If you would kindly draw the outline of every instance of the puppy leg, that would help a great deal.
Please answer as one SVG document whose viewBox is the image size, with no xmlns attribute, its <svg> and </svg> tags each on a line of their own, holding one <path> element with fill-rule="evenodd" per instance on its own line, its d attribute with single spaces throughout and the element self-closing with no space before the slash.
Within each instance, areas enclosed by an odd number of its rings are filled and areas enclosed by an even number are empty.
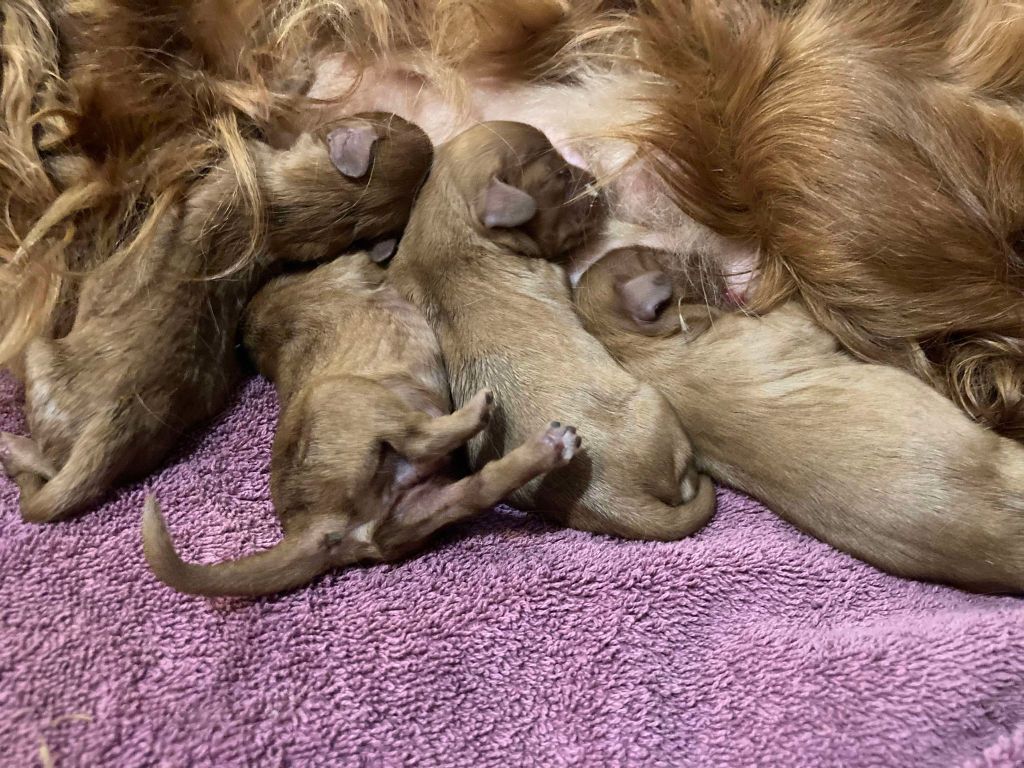
<svg viewBox="0 0 1024 768">
<path fill-rule="evenodd" d="M 595 521 L 591 519 L 580 521 L 570 516 L 569 521 L 570 527 L 637 540 L 675 541 L 690 536 L 707 524 L 715 511 L 716 498 L 713 484 L 707 476 L 700 475 L 689 492 L 695 494 L 687 501 L 673 507 L 659 500 L 651 499 L 631 503 L 628 512 Z M 692 486 L 694 482 L 691 477 L 683 482 Z"/>
<path fill-rule="evenodd" d="M 387 440 L 398 453 L 411 460 L 427 461 L 444 457 L 463 445 L 487 426 L 493 409 L 493 395 L 489 389 L 480 390 L 464 407 L 447 416 L 433 417 L 417 412 L 409 415 L 399 429 L 387 436 Z"/>
<path fill-rule="evenodd" d="M 97 501 L 111 489 L 128 447 L 122 443 L 127 436 L 111 422 L 108 414 L 99 414 L 79 435 L 65 464 L 33 495 L 21 498 L 20 504 L 23 521 L 37 523 L 57 522 L 78 513 Z"/>
<path fill-rule="evenodd" d="M 34 441 L 28 438 L 0 432 L 0 464 L 5 472 L 19 487 L 20 496 L 23 505 L 38 493 L 45 483 L 56 474 L 56 469 L 42 453 Z"/>
<path fill-rule="evenodd" d="M 569 463 L 581 445 L 581 440 L 573 427 L 554 422 L 549 427 L 505 456 L 487 464 L 478 472 L 447 487 L 438 495 L 436 504 L 430 504 L 404 511 L 392 523 L 397 525 L 394 533 L 387 531 L 395 540 L 420 541 L 444 526 L 471 516 L 481 510 L 490 508 L 536 477 Z"/>
<path fill-rule="evenodd" d="M 13 478 L 16 474 L 29 473 L 39 476 L 44 480 L 50 480 L 58 472 L 52 463 L 45 457 L 35 441 L 27 437 L 19 436 L 4 432 L 0 432 L 0 463 L 7 474 Z"/>
</svg>

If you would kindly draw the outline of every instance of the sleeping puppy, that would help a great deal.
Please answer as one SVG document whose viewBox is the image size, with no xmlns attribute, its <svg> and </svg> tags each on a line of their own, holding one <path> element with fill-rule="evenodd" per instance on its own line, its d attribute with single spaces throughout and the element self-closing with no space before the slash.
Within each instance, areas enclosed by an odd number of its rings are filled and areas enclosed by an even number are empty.
<svg viewBox="0 0 1024 768">
<path fill-rule="evenodd" d="M 416 190 L 429 169 L 433 147 L 419 128 L 389 114 L 368 114 L 342 120 L 323 136 L 302 135 L 289 150 L 275 150 L 257 141 L 248 142 L 250 185 L 243 184 L 244 172 L 227 161 L 211 170 L 182 202 L 160 218 L 145 250 L 118 264 L 109 263 L 91 275 L 83 288 L 74 327 L 59 341 L 34 340 L 26 350 L 26 410 L 32 441 L 2 437 L 4 468 L 20 483 L 22 517 L 31 522 L 57 521 L 86 509 L 119 481 L 149 473 L 166 455 L 183 431 L 218 412 L 240 373 L 235 349 L 238 323 L 245 305 L 281 252 L 293 260 L 309 261 L 330 257 L 356 241 L 393 238 L 404 228 Z M 268 229 L 260 242 L 250 242 L 249 233 L 264 219 Z M 257 202 L 246 206 L 241 201 L 246 190 Z"/>
<path fill-rule="evenodd" d="M 451 479 L 449 455 L 486 427 L 492 411 L 493 393 L 483 389 L 453 414 L 438 341 L 420 313 L 383 282 L 383 271 L 362 254 L 341 258 L 308 274 L 279 277 L 260 292 L 246 314 L 245 341 L 262 373 L 275 381 L 282 407 L 271 463 L 271 492 L 285 533 L 282 541 L 271 549 L 230 562 L 208 565 L 185 564 L 175 551 L 156 501 L 148 499 L 142 528 L 145 555 L 158 578 L 181 592 L 206 595 L 261 595 L 301 586 L 326 570 L 363 561 L 395 560 L 418 548 L 436 529 L 492 506 L 522 484 L 570 460 L 580 442 L 573 428 L 555 423 L 476 474 L 456 482 Z"/>
<path fill-rule="evenodd" d="M 579 248 L 603 216 L 598 199 L 586 193 L 593 178 L 567 164 L 540 131 L 521 123 L 490 122 L 468 130 L 440 148 L 389 273 L 397 287 L 423 309 L 439 337 L 457 407 L 466 404 L 484 382 L 493 387 L 501 406 L 487 430 L 469 442 L 471 461 L 475 467 L 521 443 L 547 413 L 559 413 L 578 426 L 588 442 L 583 454 L 569 466 L 531 483 L 510 498 L 514 503 L 551 513 L 559 521 L 575 528 L 633 538 L 670 540 L 685 537 L 704 525 L 714 510 L 715 498 L 711 480 L 696 473 L 687 436 L 667 401 L 652 388 L 637 381 L 614 362 L 598 341 L 584 331 L 573 311 L 569 284 L 564 269 L 555 263 Z"/>
<path fill-rule="evenodd" d="M 760 318 L 710 309 L 671 274 L 672 256 L 648 249 L 622 249 L 610 253 L 581 276 L 575 298 L 583 323 L 631 373 L 661 389 L 689 429 L 700 467 L 717 479 L 759 498 L 779 515 L 822 540 L 896 575 L 946 582 L 977 590 L 1024 591 L 1024 447 L 976 424 L 940 394 L 907 373 L 885 366 L 862 363 L 842 352 L 835 338 L 817 326 L 801 306 L 793 302 Z"/>
</svg>

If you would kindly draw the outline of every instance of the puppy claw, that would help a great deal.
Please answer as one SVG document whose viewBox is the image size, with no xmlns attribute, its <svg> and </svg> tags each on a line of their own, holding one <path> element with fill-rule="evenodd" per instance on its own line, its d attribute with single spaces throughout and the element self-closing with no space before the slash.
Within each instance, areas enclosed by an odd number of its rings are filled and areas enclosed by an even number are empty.
<svg viewBox="0 0 1024 768">
<path fill-rule="evenodd" d="M 560 422 L 555 421 L 550 424 L 541 437 L 541 442 L 557 452 L 558 465 L 564 465 L 569 463 L 581 446 L 582 441 L 574 426 L 562 426 Z"/>
<path fill-rule="evenodd" d="M 482 389 L 476 393 L 467 405 L 467 408 L 477 412 L 479 420 L 482 424 L 488 422 L 493 411 L 494 401 L 494 393 L 489 389 Z"/>
</svg>

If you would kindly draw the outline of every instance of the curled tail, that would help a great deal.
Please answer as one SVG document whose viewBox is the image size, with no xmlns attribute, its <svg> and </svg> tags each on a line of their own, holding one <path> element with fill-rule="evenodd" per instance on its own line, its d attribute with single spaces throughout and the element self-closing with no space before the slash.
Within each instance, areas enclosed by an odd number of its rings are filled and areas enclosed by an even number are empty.
<svg viewBox="0 0 1024 768">
<path fill-rule="evenodd" d="M 189 594 L 209 596 L 260 596 L 288 590 L 304 585 L 330 567 L 329 550 L 322 542 L 322 537 L 296 536 L 285 536 L 281 542 L 267 550 L 233 560 L 215 564 L 197 564 L 184 562 L 176 551 L 157 501 L 153 496 L 148 496 L 145 503 L 142 524 L 142 538 L 145 557 L 157 578 L 177 591 Z"/>
</svg>

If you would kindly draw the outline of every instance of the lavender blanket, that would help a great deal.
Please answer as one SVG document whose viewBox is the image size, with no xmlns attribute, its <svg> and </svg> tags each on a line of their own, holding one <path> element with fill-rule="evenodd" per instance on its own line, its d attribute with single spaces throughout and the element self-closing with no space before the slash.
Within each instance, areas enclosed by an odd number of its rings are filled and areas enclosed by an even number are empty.
<svg viewBox="0 0 1024 768">
<path fill-rule="evenodd" d="M 165 469 L 144 483 L 120 491 L 103 508 L 75 522 L 40 528 L 20 523 L 13 484 L 0 480 L 0 764 L 76 766 L 686 766 L 1024 766 L 1024 600 L 978 596 L 889 577 L 800 534 L 742 495 L 723 491 L 716 520 L 695 538 L 673 544 L 631 543 L 551 528 L 523 514 L 503 509 L 452 532 L 432 551 L 410 562 L 335 574 L 306 590 L 274 600 L 209 600 L 180 596 L 154 581 L 143 563 L 138 530 L 144 493 L 157 493 L 185 555 L 208 561 L 271 544 L 277 534 L 268 496 L 267 469 L 277 406 L 270 386 L 254 379 L 220 421 L 186 442 Z M 0 429 L 23 431 L 17 386 L 0 378 Z"/>
</svg>

